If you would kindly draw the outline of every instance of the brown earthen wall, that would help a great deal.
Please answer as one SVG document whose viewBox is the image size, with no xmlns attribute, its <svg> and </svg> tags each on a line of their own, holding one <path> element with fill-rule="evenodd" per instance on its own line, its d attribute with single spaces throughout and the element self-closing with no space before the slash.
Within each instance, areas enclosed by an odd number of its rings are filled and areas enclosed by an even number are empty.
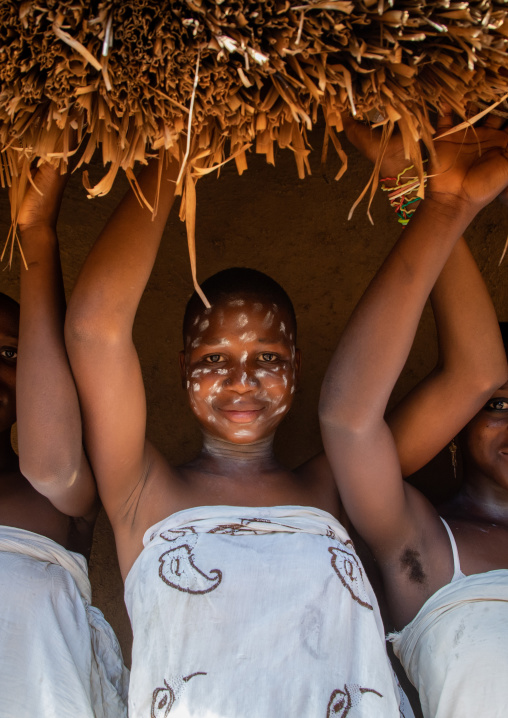
<svg viewBox="0 0 508 718">
<path fill-rule="evenodd" d="M 219 177 L 208 176 L 198 182 L 197 238 L 198 272 L 201 279 L 229 265 L 252 266 L 268 273 L 282 283 L 294 301 L 299 324 L 299 342 L 303 355 L 303 380 L 292 411 L 280 429 L 277 445 L 281 458 L 290 465 L 297 465 L 321 449 L 316 411 L 321 378 L 334 345 L 352 309 L 401 229 L 380 192 L 373 204 L 374 227 L 367 221 L 365 201 L 357 210 L 352 221 L 347 220 L 348 211 L 369 177 L 370 167 L 353 149 L 348 149 L 349 169 L 339 184 L 332 180 L 339 167 L 336 158 L 330 158 L 325 179 L 320 169 L 321 136 L 317 132 L 310 138 L 315 149 L 311 154 L 312 176 L 300 182 L 290 150 L 278 154 L 274 168 L 253 154 L 249 160 L 249 170 L 240 178 L 233 165 L 223 168 Z M 181 347 L 181 318 L 191 287 L 185 232 L 175 210 L 167 227 L 159 257 L 137 317 L 135 335 L 148 393 L 148 435 L 176 464 L 191 458 L 199 444 L 199 435 L 180 385 L 176 358 Z M 69 294 L 88 249 L 127 186 L 122 179 L 105 198 L 88 200 L 77 175 L 68 185 L 59 224 L 66 288 Z M 486 209 L 471 227 L 468 239 L 492 294 L 500 319 L 508 320 L 508 259 L 497 267 L 508 232 L 508 211 L 497 203 Z M 127 660 L 130 655 L 130 629 L 123 603 L 121 582 L 116 563 L 114 543 L 108 522 L 102 515 L 96 529 L 91 569 L 95 603 L 104 611 L 120 638 Z M 427 311 L 407 367 L 396 391 L 399 397 L 431 368 L 435 359 L 433 322 Z M 0 273 L 1 290 L 18 297 L 18 266 Z M 441 469 L 429 471 L 423 479 L 431 484 L 435 495 L 443 489 L 443 472 L 451 477 L 446 455 Z M 0 195 L 0 237 L 6 237 L 9 224 L 8 198 L 5 189 Z"/>
</svg>

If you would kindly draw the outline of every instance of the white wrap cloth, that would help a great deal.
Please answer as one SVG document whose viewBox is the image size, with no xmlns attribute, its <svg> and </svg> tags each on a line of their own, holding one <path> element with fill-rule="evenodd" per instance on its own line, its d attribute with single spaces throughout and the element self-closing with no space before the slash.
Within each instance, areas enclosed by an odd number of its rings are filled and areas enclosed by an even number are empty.
<svg viewBox="0 0 508 718">
<path fill-rule="evenodd" d="M 181 510 L 146 531 L 143 550 L 130 571 L 125 584 L 125 597 L 134 635 L 129 702 L 129 718 L 333 718 L 395 718 L 413 716 L 403 697 L 403 711 L 399 711 L 400 691 L 386 654 L 384 634 L 376 599 L 345 529 L 327 511 L 297 506 L 282 506 L 265 508 L 214 506 Z"/>
<path fill-rule="evenodd" d="M 412 622 L 400 632 L 389 636 L 395 651 L 412 682 L 418 690 L 425 718 L 505 718 L 508 714 L 508 570 L 495 570 L 458 579 L 440 589 L 426 602 Z"/>
<path fill-rule="evenodd" d="M 127 715 L 128 672 L 123 663 L 120 648 L 115 635 L 99 610 L 90 605 L 91 590 L 85 557 L 69 551 L 50 539 L 32 532 L 7 526 L 0 527 L 0 718 L 121 718 Z"/>
</svg>

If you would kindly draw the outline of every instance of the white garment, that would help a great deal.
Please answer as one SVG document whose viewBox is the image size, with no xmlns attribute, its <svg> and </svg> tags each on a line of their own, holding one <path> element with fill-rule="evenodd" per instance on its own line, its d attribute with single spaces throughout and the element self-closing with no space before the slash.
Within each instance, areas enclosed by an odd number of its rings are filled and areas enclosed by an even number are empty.
<svg viewBox="0 0 508 718">
<path fill-rule="evenodd" d="M 82 555 L 68 551 L 50 539 L 32 532 L 0 525 L 0 718 L 124 718 L 127 714 L 128 671 L 123 664 L 120 648 L 115 635 L 99 610 L 90 605 L 91 593 L 86 561 Z"/>
<path fill-rule="evenodd" d="M 214 506 L 180 511 L 146 531 L 143 550 L 126 578 L 125 597 L 134 632 L 129 708 L 129 718 L 213 718 L 382 718 L 413 715 L 405 702 L 399 713 L 399 689 L 387 657 L 382 625 L 376 599 L 345 529 L 328 512 L 296 506 L 257 508 Z"/>
<path fill-rule="evenodd" d="M 441 588 L 426 602 L 417 615 L 401 632 L 389 636 L 395 651 L 412 682 L 418 690 L 425 718 L 505 718 L 508 714 L 508 570 L 496 570 L 462 577 Z"/>
</svg>

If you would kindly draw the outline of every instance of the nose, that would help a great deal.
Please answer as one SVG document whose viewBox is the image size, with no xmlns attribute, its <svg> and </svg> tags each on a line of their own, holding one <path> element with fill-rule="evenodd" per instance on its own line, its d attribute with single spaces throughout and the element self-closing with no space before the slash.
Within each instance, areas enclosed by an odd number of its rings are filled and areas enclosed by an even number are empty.
<svg viewBox="0 0 508 718">
<path fill-rule="evenodd" d="M 223 383 L 225 387 L 238 393 L 246 393 L 258 388 L 259 382 L 253 370 L 249 370 L 248 366 L 243 365 L 231 368 L 231 369 Z"/>
</svg>

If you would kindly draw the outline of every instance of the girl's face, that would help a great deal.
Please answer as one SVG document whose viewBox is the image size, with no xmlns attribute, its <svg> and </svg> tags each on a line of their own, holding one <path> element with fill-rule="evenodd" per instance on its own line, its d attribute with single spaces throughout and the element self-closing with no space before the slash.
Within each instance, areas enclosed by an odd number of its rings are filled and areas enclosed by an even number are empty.
<svg viewBox="0 0 508 718">
<path fill-rule="evenodd" d="M 255 442 L 272 434 L 290 407 L 295 390 L 299 371 L 299 354 L 295 348 L 290 319 L 284 308 L 257 298 L 246 297 L 227 299 L 200 313 L 195 319 L 181 356 L 181 369 L 191 407 L 200 424 L 208 433 L 236 444 Z"/>
<path fill-rule="evenodd" d="M 16 419 L 16 367 L 18 336 L 18 315 L 14 316 L 12 309 L 0 302 L 0 432 L 6 431 L 13 425 Z"/>
<path fill-rule="evenodd" d="M 473 479 L 476 477 L 489 479 L 508 491 L 508 382 L 495 392 L 483 408 L 469 423 L 464 430 L 464 447 L 465 459 L 468 476 Z"/>
</svg>

